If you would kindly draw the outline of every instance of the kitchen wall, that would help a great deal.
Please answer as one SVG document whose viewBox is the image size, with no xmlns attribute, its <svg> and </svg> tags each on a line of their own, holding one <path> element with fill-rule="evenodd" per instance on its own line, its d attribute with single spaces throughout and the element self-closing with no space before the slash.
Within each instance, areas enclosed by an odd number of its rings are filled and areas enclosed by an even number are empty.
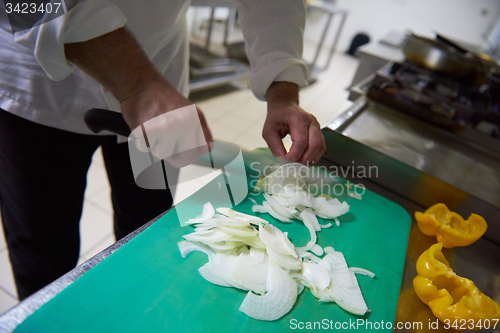
<svg viewBox="0 0 500 333">
<path fill-rule="evenodd" d="M 487 34 L 495 22 L 500 16 L 500 0 L 338 0 L 334 2 L 349 12 L 338 46 L 338 50 L 345 51 L 349 46 L 353 37 L 359 32 L 364 32 L 368 34 L 372 41 L 378 41 L 391 30 L 395 30 L 403 32 L 407 29 L 411 29 L 415 33 L 431 36 L 433 29 L 446 36 L 479 46 L 485 42 L 481 35 Z M 306 40 L 313 42 L 318 41 L 325 23 L 326 19 L 314 11 L 309 11 L 305 35 Z M 332 26 L 332 30 L 325 43 L 332 43 L 334 30 Z M 339 19 L 333 22 L 338 24 Z"/>
</svg>

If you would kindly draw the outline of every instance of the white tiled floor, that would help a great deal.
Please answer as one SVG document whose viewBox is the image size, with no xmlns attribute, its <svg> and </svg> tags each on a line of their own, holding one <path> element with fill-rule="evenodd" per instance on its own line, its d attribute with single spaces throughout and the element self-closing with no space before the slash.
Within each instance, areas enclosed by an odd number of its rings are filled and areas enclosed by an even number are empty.
<svg viewBox="0 0 500 333">
<path fill-rule="evenodd" d="M 239 90 L 229 87 L 224 87 L 194 94 L 191 98 L 205 114 L 215 139 L 233 142 L 245 148 L 250 149 L 266 146 L 265 142 L 260 136 L 266 113 L 266 104 L 256 100 L 248 89 Z M 88 184 L 85 196 L 83 215 L 81 221 L 81 251 L 80 262 L 93 256 L 115 241 L 112 231 L 112 211 L 110 197 L 110 191 L 100 151 L 95 154 L 88 176 Z M 346 109 L 351 104 L 347 100 L 348 95 L 346 88 L 350 83 L 357 65 L 357 60 L 340 53 L 335 55 L 329 68 L 319 75 L 317 82 L 301 91 L 301 107 L 315 115 L 322 125 Z M 0 314 L 17 304 L 16 294 L 2 228 L 0 226 Z M 176 203 L 191 194 L 209 180 L 205 178 L 184 183 L 178 187 L 175 198 Z"/>
</svg>

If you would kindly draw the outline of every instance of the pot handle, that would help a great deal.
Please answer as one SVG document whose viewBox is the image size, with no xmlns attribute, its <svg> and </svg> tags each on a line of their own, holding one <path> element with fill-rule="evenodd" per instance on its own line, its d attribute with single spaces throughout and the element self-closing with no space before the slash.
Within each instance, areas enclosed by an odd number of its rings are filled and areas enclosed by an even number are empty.
<svg viewBox="0 0 500 333">
<path fill-rule="evenodd" d="M 436 36 L 436 40 L 444 43 L 449 46 L 453 48 L 462 54 L 467 54 L 469 51 L 465 49 L 449 39 L 443 36 L 436 32 L 434 32 Z"/>
</svg>

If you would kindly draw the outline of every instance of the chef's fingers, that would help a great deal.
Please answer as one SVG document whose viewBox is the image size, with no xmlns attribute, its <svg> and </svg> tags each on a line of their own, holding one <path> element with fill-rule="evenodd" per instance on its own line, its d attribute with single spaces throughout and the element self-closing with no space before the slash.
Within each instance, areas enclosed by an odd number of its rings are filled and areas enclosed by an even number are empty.
<svg viewBox="0 0 500 333">
<path fill-rule="evenodd" d="M 284 146 L 282 141 L 282 137 L 279 129 L 277 125 L 275 124 L 270 125 L 266 123 L 263 130 L 262 135 L 269 147 L 274 156 L 284 157 L 286 153 L 286 150 Z"/>
<path fill-rule="evenodd" d="M 321 128 L 318 122 L 316 127 L 315 125 L 314 136 L 319 142 L 318 146 L 319 146 L 316 150 L 316 154 L 314 158 L 313 159 L 314 164 L 315 164 L 320 161 L 321 157 L 322 158 L 326 151 L 326 144 L 325 139 L 321 131 Z"/>
<path fill-rule="evenodd" d="M 308 144 L 307 148 L 302 156 L 299 160 L 300 163 L 307 164 L 314 164 L 320 160 L 326 150 L 326 146 L 324 140 L 324 138 L 321 132 L 320 127 L 316 120 L 310 123 L 309 131 Z"/>
<path fill-rule="evenodd" d="M 326 152 L 326 148 L 325 146 L 324 150 L 323 150 L 316 155 L 314 159 L 314 164 L 318 163 L 321 159 L 325 153 Z"/>
<path fill-rule="evenodd" d="M 306 150 L 308 146 L 309 142 L 309 128 L 311 121 L 309 117 L 310 115 L 304 112 L 302 113 L 296 113 L 293 118 L 290 122 L 289 128 L 289 132 L 292 140 L 292 145 L 289 151 L 285 156 L 285 159 L 292 161 L 299 161 Z"/>
<path fill-rule="evenodd" d="M 319 137 L 319 139 L 321 142 L 320 146 L 317 151 L 316 155 L 313 160 L 314 164 L 318 163 L 326 152 L 326 147 L 325 138 L 321 132 L 321 129 L 318 129 L 316 132 Z"/>
</svg>

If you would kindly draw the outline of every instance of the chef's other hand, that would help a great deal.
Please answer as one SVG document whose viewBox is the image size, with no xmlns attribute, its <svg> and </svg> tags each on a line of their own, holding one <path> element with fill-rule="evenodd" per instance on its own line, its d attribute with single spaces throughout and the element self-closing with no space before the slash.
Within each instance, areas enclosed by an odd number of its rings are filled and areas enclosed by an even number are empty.
<svg viewBox="0 0 500 333">
<path fill-rule="evenodd" d="M 319 161 L 326 151 L 325 141 L 318 122 L 314 116 L 300 108 L 298 104 L 298 85 L 287 82 L 274 82 L 267 91 L 266 98 L 268 105 L 268 114 L 264 125 L 262 134 L 268 145 L 273 155 L 304 164 L 314 164 Z M 289 133 L 292 140 L 292 146 L 287 154 L 282 139 Z"/>
</svg>

